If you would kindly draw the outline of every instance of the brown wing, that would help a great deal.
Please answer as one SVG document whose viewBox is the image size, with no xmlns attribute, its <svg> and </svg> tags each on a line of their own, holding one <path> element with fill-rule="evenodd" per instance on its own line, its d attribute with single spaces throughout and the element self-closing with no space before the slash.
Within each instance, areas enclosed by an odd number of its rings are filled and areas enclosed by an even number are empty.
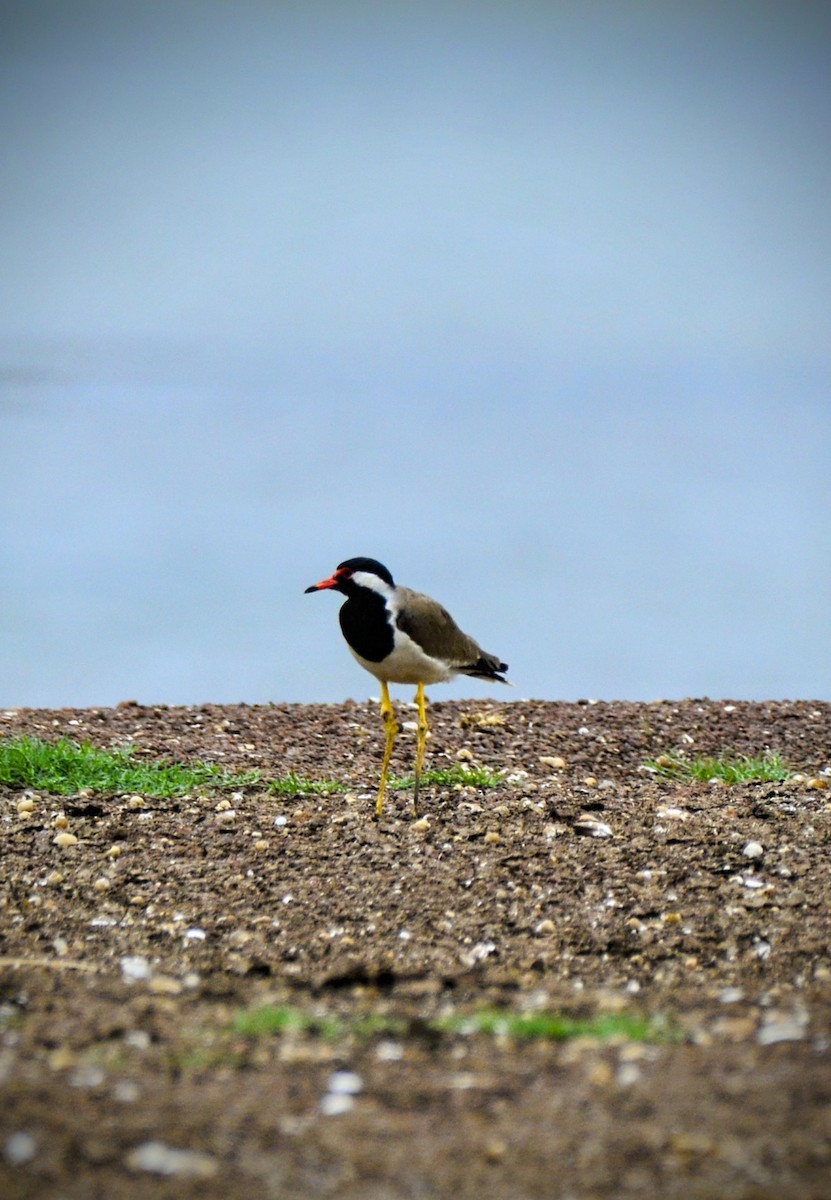
<svg viewBox="0 0 831 1200">
<path fill-rule="evenodd" d="M 507 665 L 500 662 L 497 657 L 486 654 L 474 639 L 462 631 L 444 607 L 430 597 L 401 586 L 397 589 L 403 605 L 395 621 L 399 629 L 414 639 L 427 654 L 441 659 L 458 672 L 489 678 L 498 678 L 498 672 L 507 670 Z"/>
</svg>

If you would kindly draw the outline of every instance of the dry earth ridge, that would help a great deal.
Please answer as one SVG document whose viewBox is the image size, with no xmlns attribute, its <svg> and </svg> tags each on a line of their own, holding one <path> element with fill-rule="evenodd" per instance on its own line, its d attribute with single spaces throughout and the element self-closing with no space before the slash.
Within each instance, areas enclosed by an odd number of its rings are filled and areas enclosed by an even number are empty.
<svg viewBox="0 0 831 1200">
<path fill-rule="evenodd" d="M 429 769 L 466 759 L 506 773 L 492 790 L 425 788 L 422 823 L 413 825 L 407 792 L 392 792 L 381 823 L 371 817 L 383 737 L 375 705 L 140 707 L 74 710 L 11 710 L 0 716 L 0 734 L 65 735 L 103 747 L 138 746 L 142 755 L 344 781 L 348 794 L 273 796 L 261 785 L 169 800 L 127 795 L 52 796 L 0 789 L 3 861 L 0 921 L 0 1196 L 49 1200 L 243 1196 L 252 1200 L 334 1197 L 350 1200 L 677 1197 L 687 1200 L 816 1200 L 831 1196 L 831 704 L 687 700 L 651 703 L 449 702 L 432 705 Z M 577 1017 L 622 1012 L 665 1021 L 676 1036 L 647 1041 L 553 1040 L 436 1032 L 439 1019 L 489 1007 L 516 1013 L 553 1010 Z M 799 775 L 786 783 L 690 784 L 657 779 L 641 769 L 645 760 L 678 747 L 696 755 L 780 753 Z M 234 1031 L 235 1017 L 265 1004 L 286 1005 L 312 1019 L 340 1018 L 348 1030 L 332 1040 L 312 1029 L 249 1037 Z M 415 736 L 406 730 L 396 745 L 393 771 L 410 772 Z M 367 1016 L 384 1024 L 370 1037 L 347 1031 Z M 61 829 L 78 839 L 71 847 L 55 843 Z"/>
</svg>

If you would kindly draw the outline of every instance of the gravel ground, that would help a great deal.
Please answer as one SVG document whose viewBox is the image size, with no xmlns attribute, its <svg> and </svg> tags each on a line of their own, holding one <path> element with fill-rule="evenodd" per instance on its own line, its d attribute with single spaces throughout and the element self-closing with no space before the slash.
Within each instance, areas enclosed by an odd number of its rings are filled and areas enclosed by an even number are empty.
<svg viewBox="0 0 831 1200">
<path fill-rule="evenodd" d="M 379 1200 L 657 1197 L 790 1200 L 831 1197 L 831 704 L 688 701 L 650 703 L 434 703 L 428 769 L 468 762 L 506 772 L 494 789 L 425 787 L 420 821 L 412 821 L 408 792 L 391 792 L 383 820 L 372 819 L 383 737 L 376 705 L 141 707 L 51 711 L 18 709 L 0 715 L 0 734 L 68 735 L 103 747 L 136 746 L 142 755 L 341 781 L 350 790 L 327 796 L 269 794 L 264 785 L 166 800 L 134 795 L 53 796 L 0 789 L 3 847 L 0 937 L 0 1196 L 57 1200 L 134 1197 Z M 575 1018 L 648 1017 L 655 1032 L 646 1040 L 580 1038 L 524 1040 L 506 1033 L 441 1032 L 438 1024 L 487 1008 L 522 1014 L 553 1010 Z M 786 783 L 683 783 L 657 779 L 643 761 L 679 747 L 694 755 L 779 752 L 799 775 Z M 311 1028 L 242 1033 L 234 1021 L 264 1005 L 290 1006 Z M 406 727 L 395 748 L 393 771 L 411 771 L 415 734 Z"/>
</svg>

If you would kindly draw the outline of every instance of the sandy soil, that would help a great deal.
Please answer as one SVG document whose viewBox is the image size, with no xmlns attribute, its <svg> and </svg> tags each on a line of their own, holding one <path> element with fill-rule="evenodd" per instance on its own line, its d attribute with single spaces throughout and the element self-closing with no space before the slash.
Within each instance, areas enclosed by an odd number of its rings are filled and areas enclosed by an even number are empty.
<svg viewBox="0 0 831 1200">
<path fill-rule="evenodd" d="M 3 861 L 0 928 L 0 1196 L 59 1200 L 134 1197 L 342 1198 L 348 1200 L 656 1197 L 793 1200 L 831 1196 L 831 705 L 811 702 L 751 704 L 691 700 L 652 704 L 434 703 L 428 767 L 470 760 L 508 773 L 493 790 L 425 788 L 420 823 L 412 822 L 407 792 L 392 793 L 382 822 L 371 818 L 383 734 L 373 705 L 18 710 L 0 716 L 0 734 L 68 735 L 103 746 L 139 746 L 142 754 L 342 780 L 352 791 L 326 797 L 269 795 L 263 786 L 169 800 L 124 795 L 34 796 L 30 815 L 18 814 L 22 793 L 0 789 Z M 631 1013 L 665 1023 L 651 1040 L 533 1040 L 438 1030 L 439 1021 L 488 1007 L 518 1014 L 552 1009 L 576 1017 Z M 660 781 L 643 770 L 644 760 L 680 746 L 694 754 L 779 752 L 803 777 L 784 783 L 724 785 Z M 238 1032 L 235 1019 L 266 1004 L 290 1006 L 321 1027 L 256 1035 Z M 394 771 L 410 771 L 415 735 L 406 728 L 396 748 Z M 61 830 L 78 838 L 70 847 L 55 843 Z M 332 1018 L 342 1021 L 340 1036 L 325 1036 Z"/>
</svg>

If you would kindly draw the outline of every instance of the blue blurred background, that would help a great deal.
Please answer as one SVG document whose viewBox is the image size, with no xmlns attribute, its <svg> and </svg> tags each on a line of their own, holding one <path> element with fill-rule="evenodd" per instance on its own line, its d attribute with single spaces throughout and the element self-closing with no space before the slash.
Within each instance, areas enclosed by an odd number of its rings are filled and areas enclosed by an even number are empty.
<svg viewBox="0 0 831 1200">
<path fill-rule="evenodd" d="M 334 597 L 302 594 L 344 558 L 363 553 L 383 560 L 399 580 L 439 597 L 468 631 L 511 664 L 514 693 L 462 680 L 433 696 L 831 698 L 828 617 L 831 575 L 831 5 L 800 2 L 353 2 L 5 0 L 0 21 L 3 294 L 0 298 L 0 706 L 342 699 L 378 691 L 341 644 Z"/>
</svg>

